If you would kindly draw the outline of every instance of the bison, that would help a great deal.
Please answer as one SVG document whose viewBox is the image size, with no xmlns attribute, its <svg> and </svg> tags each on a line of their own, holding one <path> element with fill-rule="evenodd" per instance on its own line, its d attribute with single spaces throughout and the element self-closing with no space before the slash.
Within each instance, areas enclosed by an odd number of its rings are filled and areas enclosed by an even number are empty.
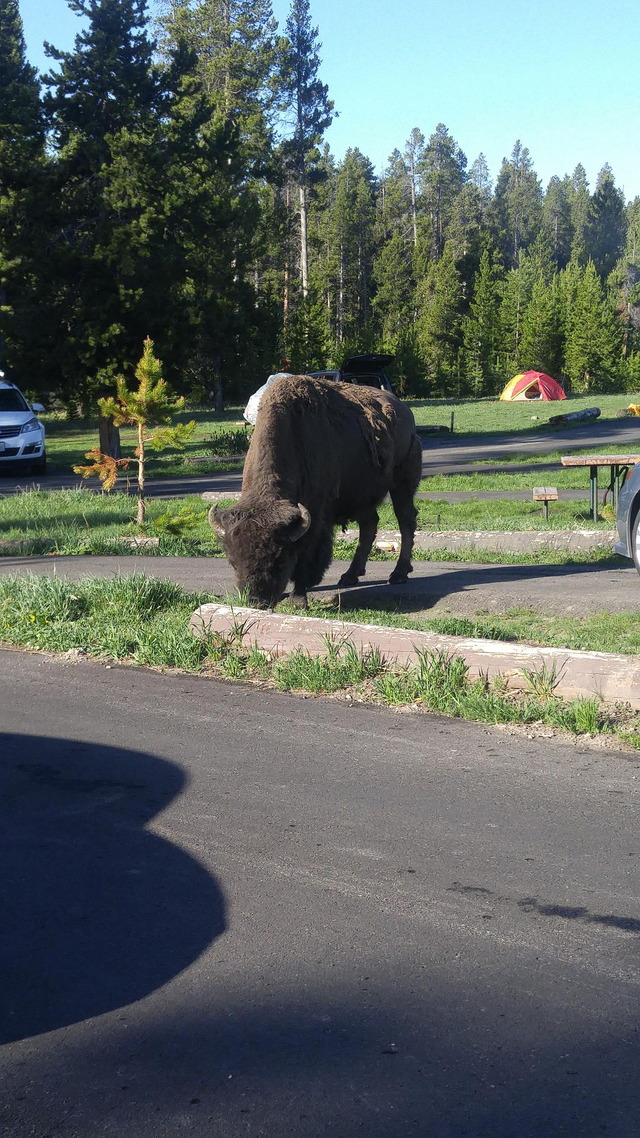
<svg viewBox="0 0 640 1138">
<path fill-rule="evenodd" d="M 308 590 L 320 582 L 332 559 L 333 529 L 354 520 L 359 526 L 359 540 L 353 560 L 339 582 L 340 587 L 356 585 L 363 572 L 378 528 L 377 506 L 389 492 L 401 533 L 400 557 L 390 577 L 391 583 L 405 582 L 412 569 L 411 558 L 417 515 L 413 500 L 421 475 L 421 449 L 411 409 L 388 392 L 299 375 L 280 378 L 264 393 L 245 463 L 241 495 L 237 504 L 224 510 L 213 506 L 208 515 L 235 572 L 239 589 L 247 592 L 250 603 L 262 608 L 274 607 L 282 597 L 289 581 L 293 582 L 292 602 L 306 608 Z"/>
</svg>

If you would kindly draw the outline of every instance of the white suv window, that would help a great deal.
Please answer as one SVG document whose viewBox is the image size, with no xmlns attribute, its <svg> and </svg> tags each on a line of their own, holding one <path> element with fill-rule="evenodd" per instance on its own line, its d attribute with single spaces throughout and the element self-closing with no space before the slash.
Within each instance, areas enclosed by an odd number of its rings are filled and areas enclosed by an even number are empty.
<svg viewBox="0 0 640 1138">
<path fill-rule="evenodd" d="M 22 395 L 20 391 L 14 388 L 0 388 L 0 413 L 5 412 L 22 412 L 31 410 L 29 406 Z"/>
</svg>

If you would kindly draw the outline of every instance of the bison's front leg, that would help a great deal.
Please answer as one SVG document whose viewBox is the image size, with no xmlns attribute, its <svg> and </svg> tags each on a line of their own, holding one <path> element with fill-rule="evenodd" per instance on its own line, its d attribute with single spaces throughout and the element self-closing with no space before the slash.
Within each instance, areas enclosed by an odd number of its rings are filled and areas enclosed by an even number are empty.
<svg viewBox="0 0 640 1138">
<path fill-rule="evenodd" d="M 377 533 L 378 521 L 378 514 L 376 509 L 373 507 L 358 516 L 357 520 L 359 528 L 359 539 L 355 554 L 349 568 L 341 577 L 338 583 L 338 587 L 349 587 L 358 584 L 359 577 L 364 575 L 368 558 Z"/>
<path fill-rule="evenodd" d="M 288 603 L 296 608 L 303 609 L 308 609 L 308 600 L 306 590 L 300 589 L 294 586 L 294 590 L 288 598 Z"/>
</svg>

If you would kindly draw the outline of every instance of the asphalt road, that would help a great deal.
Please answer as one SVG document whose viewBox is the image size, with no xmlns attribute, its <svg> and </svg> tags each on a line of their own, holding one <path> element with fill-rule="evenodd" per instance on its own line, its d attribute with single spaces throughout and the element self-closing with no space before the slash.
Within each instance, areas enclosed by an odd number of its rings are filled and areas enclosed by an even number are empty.
<svg viewBox="0 0 640 1138">
<path fill-rule="evenodd" d="M 0 972 L 0 1128 L 4 1138 L 163 1138 L 186 1134 L 232 1138 L 407 1138 L 637 1137 L 640 1107 L 638 763 L 626 754 L 593 751 L 441 719 L 264 692 L 250 699 L 245 688 L 194 678 L 0 651 L 3 908 Z"/>
<path fill-rule="evenodd" d="M 469 473 L 475 469 L 474 463 L 483 463 L 477 468 L 486 474 L 506 469 L 510 472 L 530 469 L 525 459 L 529 456 L 560 451 L 569 453 L 573 450 L 593 447 L 596 452 L 603 453 L 603 448 L 612 444 L 626 445 L 634 452 L 640 450 L 640 419 L 593 420 L 580 426 L 542 431 L 524 440 L 520 434 L 513 438 L 503 435 L 458 438 L 455 433 L 447 437 L 423 438 L 423 476 L 458 472 L 462 464 Z M 191 476 L 147 481 L 146 490 L 148 496 L 165 498 L 200 493 L 204 490 L 238 492 L 241 485 L 241 472 L 226 472 L 212 475 L 195 473 Z M 58 489 L 80 486 L 100 491 L 98 480 L 83 481 L 73 474 L 52 473 L 37 479 L 27 475 L 4 474 L 0 468 L 0 494 L 12 494 L 26 487 Z M 547 463 L 536 463 L 535 470 L 540 473 L 561 468 L 556 459 Z M 523 456 L 523 463 L 508 462 L 507 466 L 499 461 L 504 455 L 512 458 L 515 453 Z M 585 470 L 585 497 L 588 497 L 588 476 Z"/>
<path fill-rule="evenodd" d="M 508 565 L 453 562 L 429 562 L 414 560 L 414 571 L 407 584 L 391 586 L 387 583 L 393 562 L 368 562 L 366 575 L 357 588 L 341 591 L 341 603 L 346 616 L 351 609 L 391 599 L 401 605 L 405 611 L 427 615 L 432 612 L 470 616 L 477 613 L 503 613 L 515 607 L 579 617 L 592 612 L 640 612 L 640 578 L 630 562 L 613 569 L 596 564 L 572 565 Z M 131 556 L 82 556 L 0 557 L 0 574 L 58 574 L 74 581 L 87 576 L 110 576 L 139 572 L 176 581 L 189 591 L 225 597 L 236 592 L 234 575 L 226 559 L 218 558 Z M 333 561 L 321 584 L 311 594 L 322 600 L 335 597 L 338 579 L 347 567 L 345 562 Z"/>
</svg>

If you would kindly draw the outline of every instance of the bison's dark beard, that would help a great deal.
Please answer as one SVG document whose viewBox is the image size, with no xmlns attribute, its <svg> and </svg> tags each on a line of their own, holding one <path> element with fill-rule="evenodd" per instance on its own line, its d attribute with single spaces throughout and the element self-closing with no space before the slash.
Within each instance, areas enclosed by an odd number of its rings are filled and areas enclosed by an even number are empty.
<svg viewBox="0 0 640 1138">
<path fill-rule="evenodd" d="M 248 601 L 251 606 L 262 609 L 274 608 L 283 597 L 292 574 L 294 558 L 289 554 L 281 553 L 275 560 L 263 565 L 253 566 L 249 569 L 236 571 L 238 586 L 241 592 L 246 592 Z"/>
</svg>

